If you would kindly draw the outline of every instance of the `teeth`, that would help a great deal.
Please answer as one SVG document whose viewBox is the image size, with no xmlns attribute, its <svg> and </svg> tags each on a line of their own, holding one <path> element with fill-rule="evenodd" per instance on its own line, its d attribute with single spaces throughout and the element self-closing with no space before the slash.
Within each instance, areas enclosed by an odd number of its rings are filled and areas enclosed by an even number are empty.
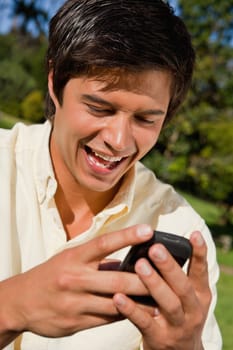
<svg viewBox="0 0 233 350">
<path fill-rule="evenodd" d="M 99 167 L 105 169 L 103 168 L 108 168 L 108 166 L 99 162 L 91 156 L 89 156 L 89 157 L 93 163 L 94 163 Z"/>
<path fill-rule="evenodd" d="M 117 162 L 121 160 L 123 158 L 121 157 L 113 157 L 105 155 L 100 154 L 94 151 L 94 153 L 97 157 L 101 158 L 106 161 L 115 162 Z"/>
</svg>

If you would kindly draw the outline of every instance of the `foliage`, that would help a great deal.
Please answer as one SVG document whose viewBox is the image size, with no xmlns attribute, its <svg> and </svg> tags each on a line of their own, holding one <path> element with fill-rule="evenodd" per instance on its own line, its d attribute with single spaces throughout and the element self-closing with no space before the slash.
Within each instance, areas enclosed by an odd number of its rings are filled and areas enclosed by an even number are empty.
<svg viewBox="0 0 233 350">
<path fill-rule="evenodd" d="M 20 119 L 16 118 L 0 111 L 0 128 L 4 128 L 9 129 L 13 127 L 15 123 L 20 122 Z"/>
<path fill-rule="evenodd" d="M 20 25 L 20 30 L 22 34 L 26 34 L 28 32 L 28 28 L 31 22 L 35 22 L 34 23 L 39 34 L 43 34 L 44 32 L 44 28 L 43 24 L 47 22 L 48 20 L 48 15 L 46 11 L 40 7 L 38 6 L 37 2 L 33 0 L 29 2 L 24 0 L 14 0 L 13 5 L 13 14 L 21 18 Z"/>
<path fill-rule="evenodd" d="M 24 119 L 35 123 L 39 122 L 43 120 L 43 113 L 44 109 L 43 108 L 43 102 L 44 100 L 42 92 L 39 90 L 35 90 L 27 95 L 25 99 L 23 101 L 21 105 L 21 107 L 22 115 Z"/>
<path fill-rule="evenodd" d="M 44 94 L 46 83 L 44 68 L 44 57 L 46 50 L 47 43 L 45 38 L 33 38 L 29 35 L 23 36 L 18 32 L 13 32 L 6 35 L 0 36 L 0 59 L 1 63 L 0 68 L 0 110 L 1 110 L 13 115 L 22 117 L 21 112 L 21 104 L 25 97 L 31 92 L 36 89 L 41 91 Z"/>
<path fill-rule="evenodd" d="M 184 20 L 192 36 L 197 57 L 195 73 L 191 90 L 185 103 L 172 122 L 167 126 L 154 149 L 144 160 L 163 180 L 168 181 L 182 189 L 202 197 L 218 201 L 226 211 L 222 219 L 225 224 L 233 224 L 233 189 L 232 185 L 233 167 L 233 96 L 232 92 L 233 86 L 233 5 L 227 0 L 218 1 L 216 0 L 196 1 L 177 0 L 178 12 Z"/>
</svg>

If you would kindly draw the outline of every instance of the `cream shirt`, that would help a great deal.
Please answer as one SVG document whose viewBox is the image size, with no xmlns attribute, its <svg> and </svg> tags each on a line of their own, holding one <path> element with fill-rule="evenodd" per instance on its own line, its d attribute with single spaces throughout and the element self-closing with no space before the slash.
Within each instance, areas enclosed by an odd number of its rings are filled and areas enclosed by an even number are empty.
<svg viewBox="0 0 233 350">
<path fill-rule="evenodd" d="M 65 233 L 54 199 L 57 185 L 52 166 L 48 147 L 51 127 L 48 121 L 41 125 L 25 126 L 19 123 L 11 130 L 0 130 L 0 214 L 1 218 L 0 275 L 1 280 L 27 270 L 44 261 L 59 251 L 75 245 L 81 244 L 103 233 L 113 231 L 139 223 L 147 223 L 156 229 L 170 232 L 187 237 L 195 230 L 200 230 L 204 236 L 208 246 L 209 277 L 213 298 L 203 333 L 203 341 L 205 350 L 221 350 L 221 336 L 213 313 L 216 302 L 216 284 L 219 274 L 214 243 L 207 227 L 204 222 L 182 197 L 177 194 L 171 186 L 161 183 L 152 172 L 139 163 L 127 175 L 118 193 L 111 203 L 94 218 L 90 228 L 75 238 L 67 242 Z M 21 350 L 137 350 L 141 341 L 141 335 L 134 325 L 127 320 L 79 332 L 73 336 L 55 339 L 41 337 L 27 332 L 22 335 Z M 113 254 L 114 258 L 123 259 L 128 249 L 127 247 Z M 14 350 L 14 343 L 4 349 Z"/>
</svg>

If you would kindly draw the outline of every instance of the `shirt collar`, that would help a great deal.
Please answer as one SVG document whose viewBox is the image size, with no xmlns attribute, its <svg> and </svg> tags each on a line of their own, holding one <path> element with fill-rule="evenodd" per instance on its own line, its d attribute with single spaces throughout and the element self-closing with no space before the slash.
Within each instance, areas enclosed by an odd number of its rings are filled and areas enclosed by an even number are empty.
<svg viewBox="0 0 233 350">
<path fill-rule="evenodd" d="M 51 132 L 52 128 L 52 125 L 50 121 L 46 121 L 42 127 L 43 129 L 41 137 L 36 149 L 35 152 L 34 165 L 33 163 L 36 185 L 37 189 L 38 197 L 40 204 L 54 196 L 57 187 L 57 183 L 55 177 L 51 158 L 50 153 L 49 145 Z"/>
<path fill-rule="evenodd" d="M 135 167 L 132 167 L 124 176 L 121 185 L 116 194 L 112 200 L 105 209 L 106 211 L 110 209 L 115 208 L 119 206 L 126 209 L 128 213 L 131 209 L 134 196 L 136 179 L 135 172 Z"/>
</svg>

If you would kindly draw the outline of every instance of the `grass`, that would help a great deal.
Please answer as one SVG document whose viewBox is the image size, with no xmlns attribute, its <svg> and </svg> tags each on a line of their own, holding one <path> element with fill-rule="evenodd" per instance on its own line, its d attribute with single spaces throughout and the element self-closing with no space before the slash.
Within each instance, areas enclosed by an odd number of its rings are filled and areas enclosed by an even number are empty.
<svg viewBox="0 0 233 350">
<path fill-rule="evenodd" d="M 217 256 L 219 264 L 222 265 L 228 266 L 233 268 L 233 250 L 229 251 L 230 252 L 225 252 L 219 249 L 217 251 Z M 233 292 L 233 289 L 232 290 Z"/>
<path fill-rule="evenodd" d="M 215 225 L 219 220 L 222 214 L 222 209 L 220 208 L 214 203 L 203 200 L 181 191 L 178 192 L 193 206 L 193 207 L 206 221 L 208 225 Z"/>
<path fill-rule="evenodd" d="M 215 314 L 222 334 L 223 342 L 223 346 L 222 350 L 233 350 L 233 339 L 232 335 L 233 321 L 232 293 L 233 289 L 233 276 L 222 272 L 220 276 L 219 282 L 217 286 L 218 292 L 218 302 L 216 308 Z"/>
</svg>

